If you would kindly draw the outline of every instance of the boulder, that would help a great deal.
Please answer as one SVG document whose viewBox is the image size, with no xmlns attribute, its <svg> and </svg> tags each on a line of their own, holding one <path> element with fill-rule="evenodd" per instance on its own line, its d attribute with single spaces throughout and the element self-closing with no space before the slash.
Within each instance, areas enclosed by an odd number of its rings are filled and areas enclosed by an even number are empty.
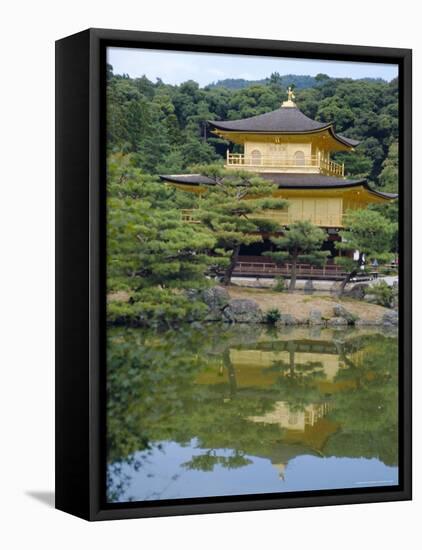
<svg viewBox="0 0 422 550">
<path fill-rule="evenodd" d="M 343 327 L 348 325 L 348 322 L 346 318 L 342 317 L 336 317 L 329 319 L 327 322 L 327 326 L 330 327 Z"/>
<path fill-rule="evenodd" d="M 345 296 L 355 299 L 359 300 L 363 300 L 365 297 L 366 292 L 368 291 L 369 285 L 366 283 L 356 283 L 358 284 L 354 284 L 351 288 L 345 290 L 344 295 Z"/>
<path fill-rule="evenodd" d="M 193 321 L 190 326 L 191 328 L 196 330 L 200 330 L 202 331 L 204 327 L 203 326 L 200 322 L 196 321 Z"/>
<path fill-rule="evenodd" d="M 309 338 L 314 339 L 319 339 L 321 336 L 321 331 L 324 327 L 320 325 L 309 326 L 309 333 L 308 331 L 309 337 Z"/>
<path fill-rule="evenodd" d="M 397 326 L 399 321 L 399 318 L 398 313 L 396 310 L 392 310 L 385 313 L 382 318 L 382 324 L 386 326 Z"/>
<path fill-rule="evenodd" d="M 281 313 L 280 318 L 275 325 L 280 326 L 291 326 L 299 324 L 299 322 L 293 315 L 285 313 Z"/>
<path fill-rule="evenodd" d="M 356 315 L 355 315 L 347 310 L 343 305 L 339 304 L 335 304 L 333 307 L 333 312 L 335 316 L 335 317 L 344 318 L 347 322 L 349 324 L 354 324 L 357 319 Z"/>
<path fill-rule="evenodd" d="M 394 281 L 392 288 L 392 297 L 390 306 L 394 309 L 398 309 L 399 305 L 399 286 L 397 281 Z"/>
<path fill-rule="evenodd" d="M 215 322 L 225 320 L 224 315 L 224 310 L 216 309 L 209 309 L 204 318 L 205 321 L 210 322 Z"/>
<path fill-rule="evenodd" d="M 379 319 L 364 319 L 360 318 L 355 322 L 355 326 L 357 327 L 372 326 L 382 325 L 382 320 L 378 318 Z"/>
<path fill-rule="evenodd" d="M 309 321 L 308 321 L 310 326 L 321 325 L 325 324 L 323 318 L 322 320 L 322 315 L 320 310 L 316 309 L 312 309 L 309 314 Z"/>
<path fill-rule="evenodd" d="M 200 296 L 203 302 L 211 309 L 222 309 L 228 304 L 230 300 L 230 296 L 226 288 L 220 286 L 216 286 L 201 291 Z"/>
<path fill-rule="evenodd" d="M 257 323 L 262 322 L 263 314 L 256 301 L 249 299 L 232 299 L 222 311 L 224 320 L 228 322 L 249 323 Z"/>
<path fill-rule="evenodd" d="M 311 279 L 308 279 L 305 284 L 304 287 L 304 293 L 307 294 L 313 294 L 315 290 L 315 288 Z"/>
<path fill-rule="evenodd" d="M 208 306 L 208 311 L 205 318 L 206 321 L 218 321 L 222 320 L 222 311 L 228 304 L 230 300 L 230 296 L 227 290 L 224 287 L 218 286 L 213 287 L 201 290 L 193 289 L 186 291 L 186 295 L 191 299 L 201 301 Z"/>
</svg>

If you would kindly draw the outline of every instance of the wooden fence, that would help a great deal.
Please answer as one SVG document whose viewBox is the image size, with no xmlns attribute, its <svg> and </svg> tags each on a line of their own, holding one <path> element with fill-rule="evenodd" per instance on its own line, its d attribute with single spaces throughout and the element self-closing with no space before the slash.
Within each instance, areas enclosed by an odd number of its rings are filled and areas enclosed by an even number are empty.
<svg viewBox="0 0 422 550">
<path fill-rule="evenodd" d="M 280 266 L 272 262 L 254 261 L 239 260 L 236 264 L 233 274 L 235 276 L 268 277 L 282 276 L 286 277 L 290 277 L 291 273 L 291 264 L 287 263 Z M 316 266 L 309 264 L 298 264 L 296 270 L 298 279 L 312 279 L 341 280 L 345 278 L 347 274 L 341 267 L 334 264 L 327 264 L 323 266 Z M 354 280 L 371 280 L 377 278 L 378 274 L 376 270 L 369 272 L 363 272 L 356 276 Z"/>
</svg>

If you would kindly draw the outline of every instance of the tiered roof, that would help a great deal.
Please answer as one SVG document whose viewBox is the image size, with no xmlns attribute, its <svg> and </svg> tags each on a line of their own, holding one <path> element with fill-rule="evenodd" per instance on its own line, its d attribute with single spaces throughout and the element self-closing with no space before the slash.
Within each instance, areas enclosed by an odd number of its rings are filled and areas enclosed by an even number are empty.
<svg viewBox="0 0 422 550">
<path fill-rule="evenodd" d="M 288 100 L 283 102 L 280 108 L 270 112 L 255 116 L 237 120 L 225 121 L 207 121 L 212 128 L 214 133 L 232 141 L 239 143 L 252 136 L 290 136 L 296 136 L 303 140 L 305 136 L 310 134 L 319 135 L 325 142 L 329 141 L 335 150 L 348 150 L 358 145 L 359 141 L 346 137 L 336 133 L 332 122 L 327 123 L 313 120 L 299 110 L 293 100 L 295 96 L 293 92 L 289 87 L 288 94 Z M 274 183 L 281 189 L 340 189 L 361 187 L 365 192 L 370 194 L 374 200 L 389 200 L 397 198 L 398 194 L 386 193 L 372 189 L 365 179 L 350 180 L 338 177 L 312 173 L 264 172 L 256 174 Z M 161 175 L 160 178 L 164 181 L 185 186 L 200 186 L 214 185 L 215 181 L 210 178 L 200 174 L 182 174 L 178 175 Z"/>
<path fill-rule="evenodd" d="M 258 134 L 301 134 L 318 133 L 324 131 L 329 131 L 332 137 L 343 145 L 350 147 L 355 147 L 360 142 L 335 133 L 333 123 L 327 123 L 315 121 L 308 117 L 295 106 L 293 107 L 281 106 L 280 108 L 270 112 L 248 118 L 231 121 L 207 121 L 209 125 L 216 129 L 216 133 L 223 132 L 234 132 Z"/>
<path fill-rule="evenodd" d="M 395 199 L 399 195 L 391 193 L 385 193 L 371 188 L 365 179 L 350 180 L 317 174 L 278 173 L 265 173 L 256 174 L 264 179 L 268 180 L 277 185 L 279 189 L 333 189 L 350 188 L 362 186 L 367 191 L 375 196 L 385 199 Z M 174 184 L 194 186 L 212 186 L 216 184 L 215 180 L 206 176 L 199 174 L 182 174 L 178 175 L 160 175 L 161 180 Z"/>
</svg>

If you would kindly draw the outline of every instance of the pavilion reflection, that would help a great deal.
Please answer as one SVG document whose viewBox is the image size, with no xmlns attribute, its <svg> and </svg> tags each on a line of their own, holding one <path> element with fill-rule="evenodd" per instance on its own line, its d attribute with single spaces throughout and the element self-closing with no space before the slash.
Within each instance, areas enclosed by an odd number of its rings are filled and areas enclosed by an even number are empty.
<svg viewBox="0 0 422 550">
<path fill-rule="evenodd" d="M 245 418 L 249 422 L 265 425 L 272 425 L 279 428 L 279 438 L 272 448 L 260 456 L 269 458 L 283 480 L 288 460 L 303 454 L 321 455 L 328 439 L 339 430 L 340 423 L 327 417 L 335 406 L 333 394 L 356 388 L 356 381 L 342 376 L 342 371 L 347 371 L 350 365 L 363 364 L 365 340 L 355 335 L 349 338 L 340 337 L 334 340 L 330 334 L 328 340 L 307 338 L 279 340 L 263 339 L 246 344 L 228 347 L 220 356 L 215 365 L 204 370 L 195 380 L 199 384 L 220 389 L 226 402 L 232 399 L 266 398 L 270 403 L 270 409 L 258 415 L 250 415 Z"/>
<path fill-rule="evenodd" d="M 345 458 L 374 459 L 387 466 L 397 467 L 397 335 L 376 327 L 359 330 L 315 330 L 299 328 L 270 331 L 261 326 L 239 326 L 219 327 L 210 325 L 206 332 L 192 327 L 190 331 L 166 333 L 166 338 L 155 332 L 115 330 L 111 341 L 109 370 L 110 394 L 116 398 L 110 401 L 109 424 L 109 473 L 108 492 L 110 500 L 122 499 L 134 486 L 135 480 L 144 477 L 147 485 L 152 484 L 158 492 L 162 489 L 161 475 L 170 468 L 179 480 L 189 473 L 219 480 L 223 470 L 237 476 L 237 471 L 252 473 L 259 464 L 278 474 L 280 485 L 273 485 L 276 492 L 293 481 L 291 473 L 304 457 L 317 457 L 323 461 Z M 162 471 L 154 470 L 166 458 L 167 462 Z M 239 480 L 239 493 L 246 490 Z"/>
</svg>

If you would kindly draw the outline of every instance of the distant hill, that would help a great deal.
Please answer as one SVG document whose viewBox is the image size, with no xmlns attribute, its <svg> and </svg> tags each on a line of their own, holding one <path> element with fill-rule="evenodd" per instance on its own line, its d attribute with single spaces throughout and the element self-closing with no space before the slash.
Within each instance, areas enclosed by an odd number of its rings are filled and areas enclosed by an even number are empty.
<svg viewBox="0 0 422 550">
<path fill-rule="evenodd" d="M 320 82 L 321 78 L 305 75 L 285 75 L 281 76 L 276 74 L 273 81 L 283 87 L 293 86 L 297 89 L 302 89 L 315 87 Z M 234 90 L 237 89 L 241 89 L 256 85 L 266 85 L 271 83 L 272 78 L 266 78 L 258 80 L 248 80 L 240 78 L 235 79 L 225 79 L 214 82 L 206 86 L 206 88 L 222 88 L 222 87 Z M 385 83 L 386 81 L 380 78 L 363 78 L 358 80 L 376 83 Z"/>
<path fill-rule="evenodd" d="M 239 78 L 237 79 L 224 79 L 208 85 L 209 88 L 222 87 L 233 89 L 240 89 L 255 85 L 264 85 L 269 84 L 271 80 L 270 78 L 266 78 L 258 80 L 247 80 Z M 281 76 L 277 75 L 277 83 L 283 86 L 289 86 L 293 85 L 298 89 L 314 87 L 317 82 L 314 76 L 302 75 L 285 75 Z"/>
</svg>

